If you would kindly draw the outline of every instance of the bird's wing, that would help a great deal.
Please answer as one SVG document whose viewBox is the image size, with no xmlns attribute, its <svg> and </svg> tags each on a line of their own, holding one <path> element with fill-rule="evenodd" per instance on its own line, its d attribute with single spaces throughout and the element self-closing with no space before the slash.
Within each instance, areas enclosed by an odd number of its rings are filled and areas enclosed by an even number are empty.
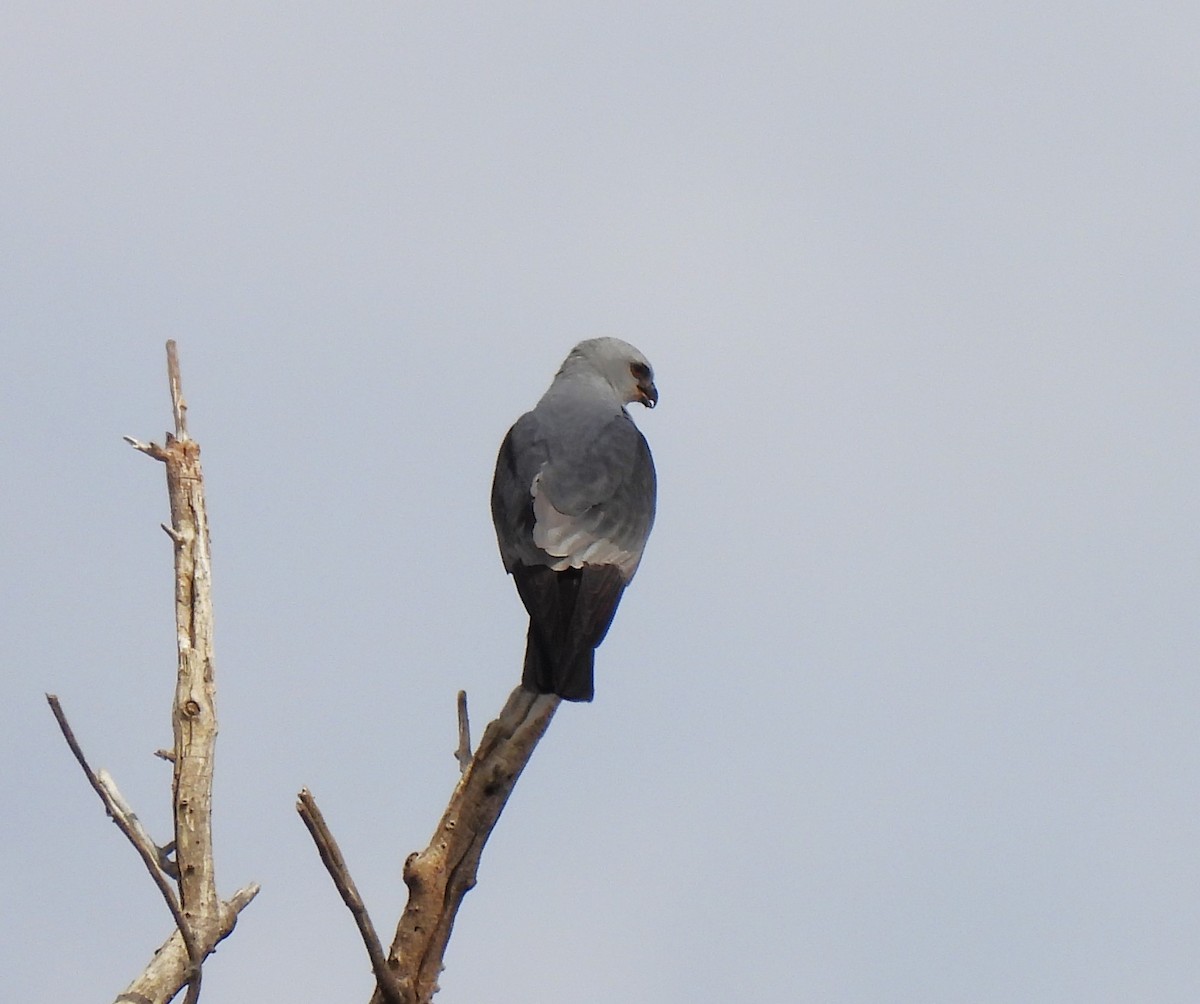
<svg viewBox="0 0 1200 1004">
<path fill-rule="evenodd" d="M 616 565 L 627 582 L 635 572 L 654 519 L 656 486 L 654 466 L 647 443 L 623 408 L 591 421 L 569 420 L 555 409 L 540 407 L 522 417 L 509 432 L 500 448 L 492 490 L 492 510 L 502 557 L 509 572 L 516 564 L 545 565 L 557 570 L 586 565 Z"/>
<path fill-rule="evenodd" d="M 531 486 L 534 522 L 532 533 L 533 543 L 554 560 L 550 566 L 559 569 L 589 565 L 616 565 L 627 582 L 634 575 L 655 517 L 656 474 L 646 440 L 623 409 L 596 430 L 588 430 L 578 443 L 553 444 L 548 461 L 536 474 Z"/>
<path fill-rule="evenodd" d="M 534 518 L 531 484 L 548 457 L 545 441 L 538 433 L 539 422 L 535 414 L 531 412 L 524 415 L 508 432 L 501 446 L 497 460 L 491 494 L 491 508 L 502 560 L 507 571 L 512 572 L 515 565 L 547 565 L 547 556 L 537 548 L 533 541 Z"/>
</svg>

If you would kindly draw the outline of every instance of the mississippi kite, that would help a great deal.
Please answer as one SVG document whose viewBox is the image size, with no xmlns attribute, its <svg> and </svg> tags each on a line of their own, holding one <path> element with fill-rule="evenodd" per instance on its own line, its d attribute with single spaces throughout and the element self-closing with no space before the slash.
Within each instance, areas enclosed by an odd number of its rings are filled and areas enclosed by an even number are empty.
<svg viewBox="0 0 1200 1004">
<path fill-rule="evenodd" d="M 655 515 L 656 477 L 649 447 L 624 406 L 636 401 L 652 409 L 659 398 L 650 364 L 638 349 L 619 339 L 606 337 L 582 341 L 573 348 L 541 401 L 509 430 L 498 455 L 490 502 L 502 559 L 530 616 L 522 682 L 525 689 L 578 701 L 592 700 L 594 651 L 606 634 L 622 594 L 638 567 Z"/>
</svg>

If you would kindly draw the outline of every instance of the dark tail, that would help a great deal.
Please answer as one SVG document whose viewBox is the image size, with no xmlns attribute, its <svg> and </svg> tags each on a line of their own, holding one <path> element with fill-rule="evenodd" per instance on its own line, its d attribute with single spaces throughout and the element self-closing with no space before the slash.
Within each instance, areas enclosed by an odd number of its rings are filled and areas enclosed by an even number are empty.
<svg viewBox="0 0 1200 1004">
<path fill-rule="evenodd" d="M 605 636 L 625 585 L 625 578 L 615 565 L 586 566 L 556 571 L 546 566 L 527 566 L 518 564 L 513 567 L 514 578 L 530 619 L 522 682 L 525 689 L 541 693 L 553 693 L 571 701 L 591 701 L 593 697 L 593 673 L 594 651 Z"/>
<path fill-rule="evenodd" d="M 582 652 L 577 649 L 557 652 L 548 651 L 549 646 L 536 636 L 532 623 L 527 638 L 522 681 L 522 686 L 527 690 L 547 694 L 556 694 L 567 701 L 590 702 L 594 696 L 593 668 L 594 664 L 594 649 L 585 646 Z"/>
</svg>

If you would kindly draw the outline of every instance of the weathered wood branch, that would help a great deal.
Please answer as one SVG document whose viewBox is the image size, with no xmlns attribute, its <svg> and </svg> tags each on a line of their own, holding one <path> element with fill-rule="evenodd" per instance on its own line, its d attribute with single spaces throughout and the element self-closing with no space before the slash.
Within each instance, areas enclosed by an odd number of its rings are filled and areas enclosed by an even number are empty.
<svg viewBox="0 0 1200 1004">
<path fill-rule="evenodd" d="M 175 433 L 167 433 L 165 446 L 126 438 L 136 449 L 165 464 L 172 523 L 164 528 L 173 542 L 175 558 L 175 591 L 178 661 L 172 713 L 174 748 L 166 756 L 173 764 L 172 800 L 174 824 L 173 859 L 152 841 L 107 775 L 91 771 L 55 697 L 48 697 L 66 741 L 112 817 L 138 851 L 169 906 L 177 927 L 139 976 L 116 1000 L 141 1004 L 167 1004 L 186 984 L 188 1004 L 199 1001 L 203 961 L 233 929 L 239 913 L 259 892 L 256 883 L 245 887 L 225 903 L 217 896 L 211 827 L 212 781 L 217 727 L 212 647 L 211 560 L 199 445 L 189 437 L 176 346 L 171 340 L 166 346 Z"/>
<path fill-rule="evenodd" d="M 188 981 L 189 960 L 180 932 L 176 929 L 155 952 L 154 956 L 143 970 L 116 998 L 116 1004 L 164 1004 L 172 999 Z M 210 945 L 206 939 L 200 943 L 205 956 L 233 931 L 240 913 L 254 898 L 260 889 L 256 882 L 240 889 L 222 905 L 219 925 Z"/>
<path fill-rule="evenodd" d="M 213 614 L 211 600 L 211 557 L 199 444 L 189 437 L 175 342 L 167 342 L 168 370 L 176 434 L 168 435 L 164 452 L 175 559 L 175 594 L 178 664 L 172 718 L 174 739 L 173 796 L 176 850 L 181 898 L 185 919 L 203 935 L 220 926 L 221 904 L 216 890 L 211 818 L 214 757 L 218 726 L 216 715 L 213 664 Z"/>
<path fill-rule="evenodd" d="M 459 750 L 455 753 L 463 772 L 428 846 L 406 858 L 403 874 L 410 895 L 382 970 L 373 944 L 374 928 L 365 933 L 360 917 L 366 909 L 348 899 L 342 885 L 354 886 L 339 855 L 336 866 L 331 866 L 316 832 L 313 836 L 334 880 L 359 924 L 378 982 L 370 1004 L 428 1004 L 437 991 L 444 955 L 463 896 L 475 885 L 478 865 L 485 845 L 517 781 L 562 700 L 554 695 L 537 695 L 519 687 L 513 691 L 497 719 L 488 725 L 476 751 L 470 756 L 466 719 L 465 694 L 459 697 Z M 301 792 L 300 815 L 305 816 L 305 799 L 308 792 Z"/>
<path fill-rule="evenodd" d="M 67 744 L 91 785 L 101 799 L 109 816 L 135 848 L 163 897 L 177 926 L 190 971 L 196 969 L 203 959 L 190 926 L 187 922 L 166 867 L 167 861 L 164 849 L 156 845 L 117 788 L 112 778 L 102 771 L 98 773 L 92 769 L 68 722 L 57 695 L 47 694 L 47 700 Z"/>
<path fill-rule="evenodd" d="M 460 768 L 460 773 L 465 773 L 468 768 L 472 758 L 468 709 L 466 691 L 460 690 L 457 695 L 456 705 L 458 728 L 458 745 L 455 752 L 455 756 Z"/>
<path fill-rule="evenodd" d="M 389 968 L 380 940 L 363 901 L 349 872 L 339 847 L 309 789 L 302 789 L 299 794 L 296 808 L 309 831 L 321 857 L 344 902 L 355 920 L 366 948 L 377 983 L 388 1004 L 405 1004 L 394 972 Z"/>
<path fill-rule="evenodd" d="M 562 700 L 556 696 L 534 694 L 519 687 L 513 691 L 497 719 L 489 723 L 467 770 L 463 773 L 428 847 L 407 857 L 403 877 L 410 893 L 389 953 L 389 964 L 400 973 L 400 981 L 411 1004 L 427 1004 L 437 991 L 444 955 L 463 896 L 474 886 L 483 848 L 520 776 Z M 372 1004 L 386 1004 L 378 989 L 372 998 Z"/>
</svg>

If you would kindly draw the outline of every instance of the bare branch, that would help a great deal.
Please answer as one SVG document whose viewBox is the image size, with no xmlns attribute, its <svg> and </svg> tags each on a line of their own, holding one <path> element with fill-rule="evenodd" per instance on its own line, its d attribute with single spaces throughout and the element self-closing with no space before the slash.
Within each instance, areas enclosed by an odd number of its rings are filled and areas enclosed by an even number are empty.
<svg viewBox="0 0 1200 1004">
<path fill-rule="evenodd" d="M 199 994 L 199 964 L 233 928 L 239 911 L 258 893 L 257 884 L 243 889 L 227 904 L 217 895 L 212 837 L 212 791 L 215 745 L 218 729 L 215 704 L 210 546 L 199 444 L 189 437 L 176 342 L 165 345 L 175 433 L 167 433 L 165 447 L 129 440 L 134 447 L 165 464 L 172 523 L 162 526 L 173 542 L 175 561 L 175 600 L 178 656 L 176 686 L 172 710 L 174 748 L 169 757 L 173 765 L 174 844 L 182 913 L 193 929 L 203 951 L 189 966 L 196 973 L 181 972 L 181 956 L 170 938 L 126 993 L 142 995 L 153 1001 L 168 1001 L 187 981 L 187 1004 L 194 1004 Z"/>
<path fill-rule="evenodd" d="M 472 756 L 471 752 L 470 731 L 466 691 L 460 690 L 457 695 L 458 747 L 454 755 L 460 766 L 460 773 L 465 773 L 470 763 Z"/>
<path fill-rule="evenodd" d="M 390 968 L 377 933 L 336 842 L 310 791 L 306 788 L 300 791 L 296 808 L 314 840 L 320 855 L 344 902 L 354 918 L 367 951 L 378 986 L 387 1004 L 407 1004 L 393 972 Z"/>
<path fill-rule="evenodd" d="M 135 848 L 163 897 L 174 920 L 185 949 L 189 967 L 195 974 L 194 985 L 199 983 L 199 963 L 203 958 L 193 932 L 184 915 L 177 895 L 161 865 L 160 849 L 153 841 L 117 789 L 114 780 L 104 772 L 97 774 L 91 767 L 69 724 L 57 695 L 47 694 L 46 698 L 67 744 L 91 785 L 104 804 L 108 815 Z"/>
<path fill-rule="evenodd" d="M 140 1004 L 167 1004 L 187 982 L 190 965 L 184 945 L 177 930 L 157 949 L 147 966 L 116 999 L 117 1003 L 124 1002 Z M 253 883 L 239 890 L 223 905 L 220 922 L 211 945 L 206 942 L 205 949 L 208 954 L 234 930 L 240 912 L 252 901 L 259 891 L 259 884 Z"/>
<path fill-rule="evenodd" d="M 174 340 L 168 340 L 166 346 L 168 365 L 168 375 L 171 395 L 175 429 L 175 438 L 181 440 L 188 440 L 186 421 L 187 404 L 182 392 L 181 376 L 176 344 Z"/>
<path fill-rule="evenodd" d="M 301 790 L 298 808 L 343 899 L 356 919 L 378 983 L 370 1004 L 427 1004 L 437 991 L 442 962 L 459 907 L 466 892 L 474 886 L 481 853 L 517 781 L 560 704 L 560 697 L 533 693 L 520 687 L 513 691 L 497 719 L 489 724 L 473 757 L 467 752 L 465 767 L 428 847 L 407 857 L 403 875 L 410 895 L 385 961 L 375 933 L 338 849 L 307 789 Z M 468 746 L 465 692 L 458 693 L 460 743 Z"/>
<path fill-rule="evenodd" d="M 168 434 L 164 451 L 171 519 L 168 532 L 175 547 L 175 596 L 178 660 L 176 689 L 172 712 L 174 739 L 173 783 L 176 855 L 180 876 L 180 894 L 185 913 L 204 930 L 219 926 L 221 904 L 216 891 L 211 822 L 213 763 L 217 730 L 215 699 L 211 586 L 211 557 L 199 444 L 187 436 L 186 416 L 176 347 L 174 341 L 167 343 L 168 369 L 176 434 Z"/>
<path fill-rule="evenodd" d="M 166 461 L 166 452 L 161 446 L 152 442 L 144 442 L 130 436 L 124 436 L 123 439 L 137 450 L 157 460 L 162 461 Z"/>
<path fill-rule="evenodd" d="M 166 1004 L 187 985 L 186 1004 L 197 1004 L 201 987 L 203 961 L 234 928 L 239 914 L 258 892 L 257 883 L 243 888 L 228 902 L 221 902 L 216 889 L 211 825 L 213 764 L 217 727 L 212 643 L 211 558 L 199 445 L 188 435 L 177 348 L 173 340 L 167 343 L 168 369 L 175 433 L 167 433 L 165 446 L 124 437 L 135 449 L 165 464 L 172 523 L 162 526 L 173 541 L 178 662 L 172 714 L 174 750 L 157 752 L 173 764 L 172 797 L 175 838 L 164 848 L 154 844 L 110 777 L 90 769 L 55 696 L 46 695 L 67 743 L 113 819 L 137 849 L 168 904 L 177 928 L 141 973 L 117 999 L 140 1004 Z"/>
<path fill-rule="evenodd" d="M 174 840 L 164 847 L 156 844 L 145 829 L 139 818 L 119 790 L 114 779 L 102 768 L 96 772 L 98 782 L 108 795 L 111 803 L 116 806 L 129 823 L 137 839 L 138 846 L 153 848 L 159 868 L 169 877 L 177 880 L 178 876 L 175 864 L 170 857 L 174 848 Z"/>
<path fill-rule="evenodd" d="M 388 955 L 388 967 L 395 973 L 406 1004 L 428 1004 L 437 990 L 445 952 L 463 896 L 474 886 L 481 853 L 517 781 L 561 702 L 555 695 L 538 695 L 518 687 L 510 696 L 498 718 L 489 724 L 475 753 L 457 785 L 428 847 L 405 860 L 404 878 L 410 894 Z M 389 999 L 379 987 L 372 997 L 372 1004 L 388 1004 Z"/>
</svg>

